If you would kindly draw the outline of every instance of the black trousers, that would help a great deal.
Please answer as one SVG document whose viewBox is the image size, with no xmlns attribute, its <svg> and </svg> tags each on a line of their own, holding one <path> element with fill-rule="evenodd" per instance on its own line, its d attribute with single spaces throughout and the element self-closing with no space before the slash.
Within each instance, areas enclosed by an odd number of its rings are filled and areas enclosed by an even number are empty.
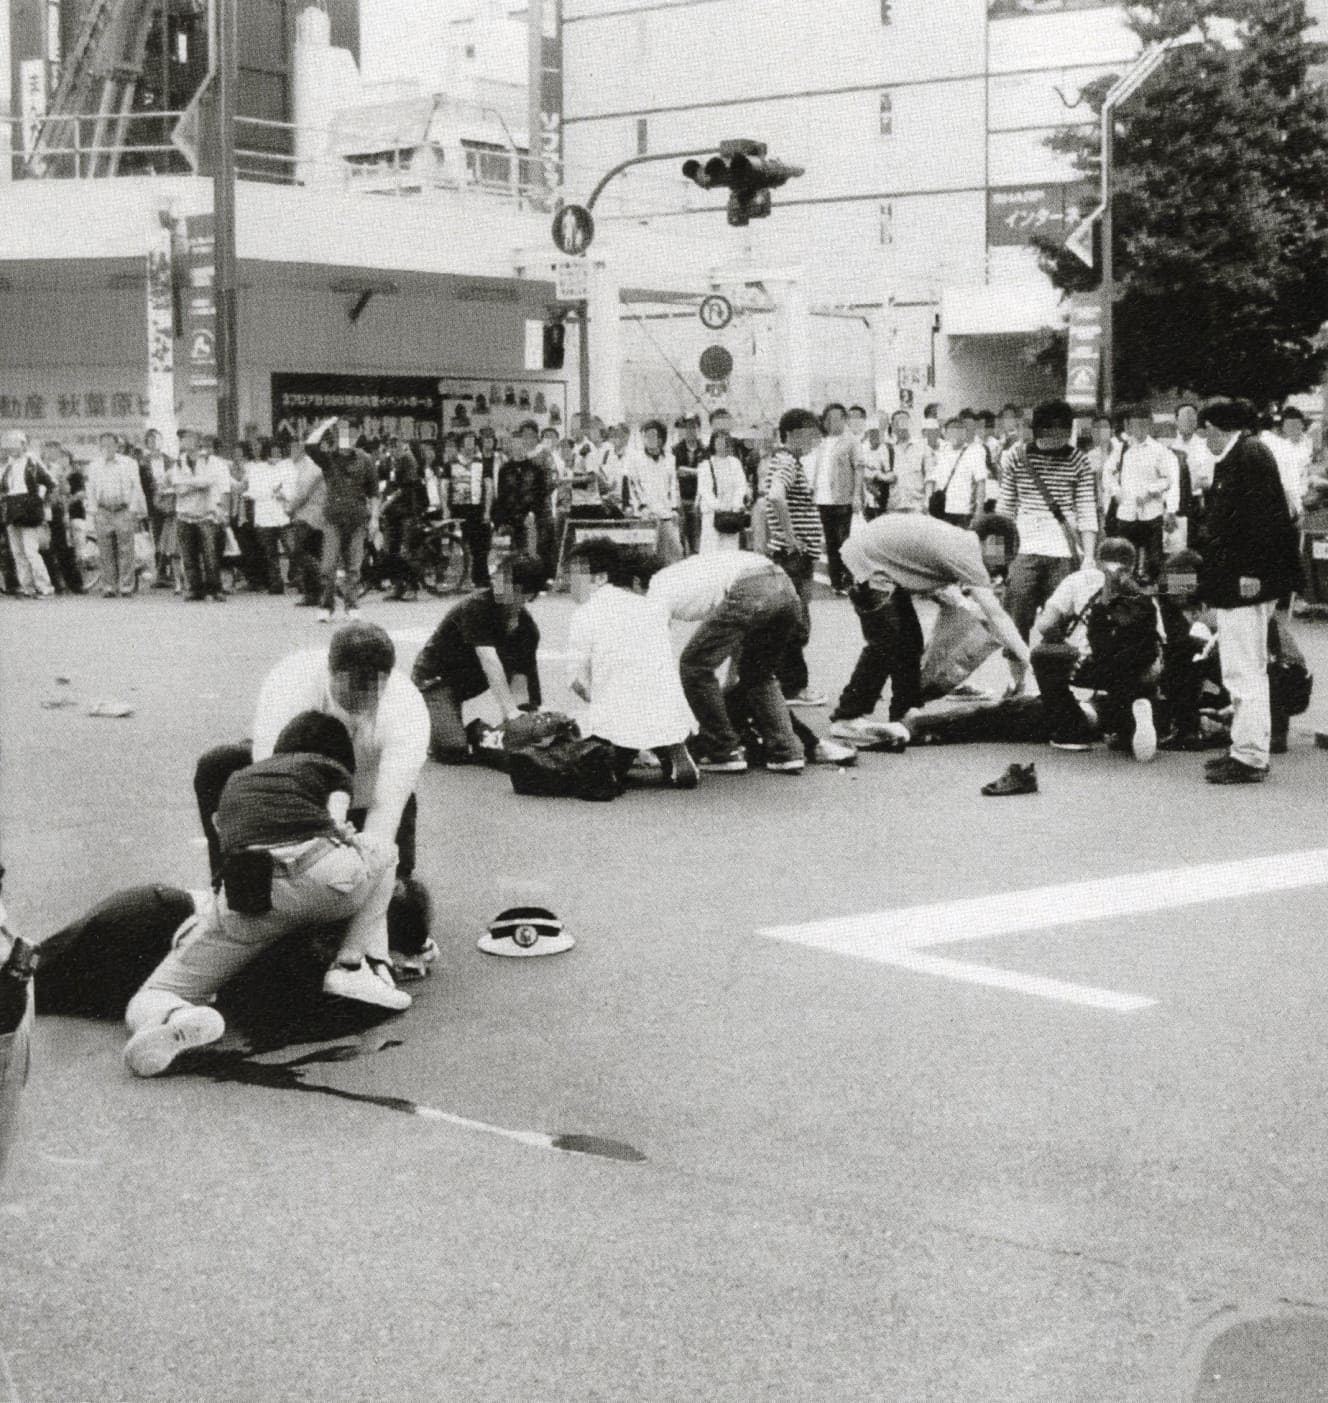
<svg viewBox="0 0 1328 1403">
<path fill-rule="evenodd" d="M 1161 517 L 1148 521 L 1125 521 L 1117 520 L 1115 534 L 1134 545 L 1137 553 L 1135 572 L 1136 577 L 1147 582 L 1155 581 L 1161 569 L 1164 544 L 1164 523 Z"/>
<path fill-rule="evenodd" d="M 477 518 L 463 520 L 461 527 L 461 540 L 469 556 L 471 581 L 475 588 L 487 588 L 491 582 L 489 559 L 493 537 L 493 527 L 489 522 Z"/>
<path fill-rule="evenodd" d="M 194 789 L 204 833 L 207 839 L 210 869 L 214 885 L 219 881 L 221 866 L 220 844 L 213 820 L 225 784 L 231 775 L 253 763 L 252 742 L 244 741 L 216 747 L 204 753 L 197 763 L 194 779 Z M 396 837 L 399 854 L 396 877 L 403 879 L 411 877 L 415 869 L 417 804 L 416 797 L 412 793 L 404 809 Z M 352 809 L 348 817 L 357 830 L 363 827 L 367 810 Z"/>
<path fill-rule="evenodd" d="M 810 638 L 811 626 L 809 603 L 811 595 L 815 562 L 811 555 L 779 552 L 770 557 L 783 569 L 793 583 L 799 599 L 799 624 L 787 645 L 775 673 L 785 697 L 796 696 L 807 688 L 810 679 L 803 651 Z"/>
<path fill-rule="evenodd" d="M 321 579 L 322 533 L 307 522 L 298 520 L 293 523 L 290 562 L 290 579 L 299 589 L 306 603 L 313 605 L 320 603 Z"/>
<path fill-rule="evenodd" d="M 861 584 L 851 594 L 865 642 L 849 681 L 840 695 L 832 720 L 849 720 L 871 715 L 879 701 L 888 680 L 891 685 L 890 720 L 899 720 L 906 712 L 922 704 L 920 671 L 924 648 L 923 634 L 911 595 L 897 587 L 890 595 Z"/>
<path fill-rule="evenodd" d="M 851 532 L 853 511 L 852 505 L 823 506 L 818 508 L 826 544 L 829 576 L 832 588 L 836 590 L 847 590 L 852 582 L 848 572 L 842 563 L 841 548 Z"/>
</svg>

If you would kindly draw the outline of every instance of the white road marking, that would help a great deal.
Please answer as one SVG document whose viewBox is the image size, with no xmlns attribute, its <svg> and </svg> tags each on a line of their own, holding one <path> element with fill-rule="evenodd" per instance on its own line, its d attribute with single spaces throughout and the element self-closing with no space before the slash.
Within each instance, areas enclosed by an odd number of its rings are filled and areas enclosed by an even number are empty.
<svg viewBox="0 0 1328 1403">
<path fill-rule="evenodd" d="M 416 1104 L 413 1109 L 413 1115 L 428 1120 L 442 1122 L 510 1139 L 524 1144 L 547 1149 L 555 1148 L 552 1136 L 536 1132 L 515 1130 L 469 1119 L 428 1106 Z"/>
<path fill-rule="evenodd" d="M 943 977 L 1117 1012 L 1131 1012 L 1154 1005 L 1157 1000 L 917 953 L 937 945 L 1047 929 L 1328 884 L 1328 848 L 1071 883 L 760 930 L 758 934 L 847 956 Z"/>
</svg>

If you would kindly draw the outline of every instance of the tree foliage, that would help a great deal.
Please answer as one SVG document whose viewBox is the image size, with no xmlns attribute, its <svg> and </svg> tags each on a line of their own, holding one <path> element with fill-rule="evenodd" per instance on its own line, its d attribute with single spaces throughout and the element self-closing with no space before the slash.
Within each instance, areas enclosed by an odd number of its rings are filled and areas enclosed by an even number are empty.
<svg viewBox="0 0 1328 1403">
<path fill-rule="evenodd" d="M 1201 42 L 1172 50 L 1161 69 L 1117 111 L 1114 181 L 1117 383 L 1122 398 L 1178 388 L 1199 394 L 1235 393 L 1263 402 L 1311 387 L 1322 374 L 1327 353 L 1319 336 L 1328 318 L 1328 90 L 1309 78 L 1316 51 L 1305 40 L 1310 25 L 1304 0 L 1158 0 L 1129 10 L 1131 26 L 1146 44 L 1200 32 Z M 1098 131 L 1076 128 L 1059 131 L 1050 144 L 1073 157 L 1081 172 L 1099 172 Z M 1058 286 L 1071 292 L 1093 285 L 1098 277 L 1061 250 L 1043 247 L 1044 264 Z M 1088 87 L 1083 95 L 1099 117 L 1111 78 Z M 1219 43 L 1220 21 L 1236 23 L 1234 47 Z"/>
</svg>

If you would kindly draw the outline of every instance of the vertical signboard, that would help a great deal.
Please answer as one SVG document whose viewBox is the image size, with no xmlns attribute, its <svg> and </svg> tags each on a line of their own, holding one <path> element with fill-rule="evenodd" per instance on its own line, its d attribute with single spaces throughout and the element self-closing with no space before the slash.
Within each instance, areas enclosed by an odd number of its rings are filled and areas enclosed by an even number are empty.
<svg viewBox="0 0 1328 1403">
<path fill-rule="evenodd" d="M 184 320 L 184 330 L 188 361 L 189 389 L 196 391 L 215 390 L 218 385 L 216 350 L 215 255 L 215 224 L 213 214 L 190 215 L 185 222 L 186 238 Z"/>
<path fill-rule="evenodd" d="M 22 147 L 25 156 L 31 156 L 36 146 L 47 110 L 47 67 L 45 59 L 23 59 L 19 66 Z"/>
<path fill-rule="evenodd" d="M 562 0 L 530 0 L 528 11 L 530 30 L 530 87 L 532 154 L 538 156 L 541 182 L 547 192 L 557 192 L 562 186 L 563 148 L 562 118 L 563 103 Z"/>
<path fill-rule="evenodd" d="M 1101 301 L 1097 293 L 1073 294 L 1069 316 L 1066 400 L 1075 409 L 1091 410 L 1097 408 L 1101 375 L 1101 359 L 1103 328 Z"/>
<path fill-rule="evenodd" d="M 147 256 L 147 398 L 149 423 L 162 433 L 167 453 L 175 452 L 174 321 L 174 302 L 171 228 L 164 226 L 151 231 Z"/>
</svg>

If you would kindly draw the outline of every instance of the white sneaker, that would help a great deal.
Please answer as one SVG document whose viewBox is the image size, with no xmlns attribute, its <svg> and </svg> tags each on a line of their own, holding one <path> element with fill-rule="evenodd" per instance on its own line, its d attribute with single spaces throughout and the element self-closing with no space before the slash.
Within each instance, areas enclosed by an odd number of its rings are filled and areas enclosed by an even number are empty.
<svg viewBox="0 0 1328 1403">
<path fill-rule="evenodd" d="M 784 761 L 766 761 L 765 768 L 768 772 L 791 774 L 801 774 L 805 768 L 805 760 L 801 758 L 796 758 Z"/>
<path fill-rule="evenodd" d="M 396 987 L 390 972 L 390 965 L 380 962 L 371 962 L 367 959 L 351 966 L 337 962 L 325 973 L 322 990 L 327 994 L 397 1011 L 405 1010 L 413 1002 L 410 995 Z"/>
<path fill-rule="evenodd" d="M 786 705 L 794 708 L 803 707 L 807 708 L 822 707 L 828 705 L 828 697 L 824 694 L 818 693 L 810 688 L 805 688 L 801 691 L 786 698 Z"/>
<path fill-rule="evenodd" d="M 131 1037 L 125 1047 L 123 1055 L 126 1066 L 136 1076 L 150 1078 L 162 1075 L 182 1052 L 217 1042 L 225 1032 L 224 1019 L 216 1009 L 208 1006 L 185 1006 L 173 1012 L 166 1022 L 142 1029 Z"/>
<path fill-rule="evenodd" d="M 809 757 L 812 764 L 827 765 L 836 765 L 844 767 L 855 765 L 858 759 L 858 751 L 851 745 L 845 745 L 829 739 L 821 739 Z"/>
<path fill-rule="evenodd" d="M 1157 755 L 1157 736 L 1152 705 L 1149 700 L 1142 698 L 1133 702 L 1134 731 L 1132 741 L 1132 750 L 1135 760 L 1141 763 L 1150 763 Z"/>
<path fill-rule="evenodd" d="M 317 615 L 317 621 L 320 623 L 329 623 L 331 620 L 331 612 L 326 609 L 321 609 Z"/>
</svg>

